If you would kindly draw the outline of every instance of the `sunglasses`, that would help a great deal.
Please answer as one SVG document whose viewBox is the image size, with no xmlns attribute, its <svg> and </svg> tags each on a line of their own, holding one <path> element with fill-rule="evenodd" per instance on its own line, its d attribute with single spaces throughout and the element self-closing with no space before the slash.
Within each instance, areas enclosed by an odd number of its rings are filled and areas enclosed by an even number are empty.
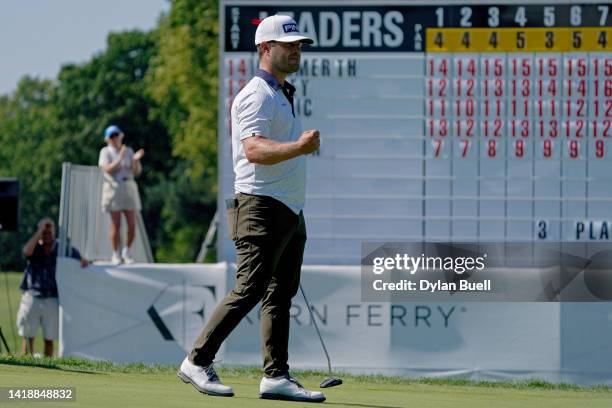
<svg viewBox="0 0 612 408">
<path fill-rule="evenodd" d="M 112 138 L 116 137 L 120 135 L 120 133 L 113 133 L 108 137 Z"/>
</svg>

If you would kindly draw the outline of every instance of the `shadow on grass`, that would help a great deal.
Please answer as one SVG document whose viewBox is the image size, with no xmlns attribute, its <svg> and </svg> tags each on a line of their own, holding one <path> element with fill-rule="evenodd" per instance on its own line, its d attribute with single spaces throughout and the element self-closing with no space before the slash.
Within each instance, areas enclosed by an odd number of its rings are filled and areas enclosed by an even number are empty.
<svg viewBox="0 0 612 408">
<path fill-rule="evenodd" d="M 3 364 L 7 365 L 32 367 L 49 369 L 54 370 L 59 370 L 67 372 L 71 372 L 83 374 L 103 374 L 101 373 L 85 369 L 73 368 L 69 368 L 64 366 L 58 365 L 53 362 L 53 358 L 46 358 L 42 359 L 32 358 L 28 358 L 20 357 L 19 359 L 13 358 L 15 357 L 0 356 L 0 365 Z"/>
<path fill-rule="evenodd" d="M 355 407 L 376 408 L 405 408 L 403 407 L 396 406 L 382 405 L 363 404 L 353 403 L 336 403 L 327 401 L 326 400 L 325 405 L 334 405 L 350 407 Z"/>
<path fill-rule="evenodd" d="M 327 400 L 321 405 L 332 405 L 340 407 L 346 407 L 383 408 L 406 408 L 402 406 L 386 405 L 381 405 L 365 404 L 345 402 L 330 402 Z M 268 401 L 275 402 L 284 403 L 289 401 L 281 400 L 263 400 L 257 397 L 241 396 L 234 396 L 233 399 L 236 400 L 245 400 L 245 402 L 255 402 L 253 401 L 264 402 Z M 318 403 L 313 405 L 319 405 Z M 294 401 L 290 403 L 295 403 Z M 302 404 L 300 402 L 300 407 Z M 311 405 L 310 403 L 306 405 Z"/>
</svg>

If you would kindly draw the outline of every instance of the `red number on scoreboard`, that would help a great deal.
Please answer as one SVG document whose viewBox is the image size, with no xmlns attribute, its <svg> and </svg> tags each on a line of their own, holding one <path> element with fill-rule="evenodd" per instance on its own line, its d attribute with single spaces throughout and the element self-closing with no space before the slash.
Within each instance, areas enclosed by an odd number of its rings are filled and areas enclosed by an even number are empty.
<svg viewBox="0 0 612 408">
<path fill-rule="evenodd" d="M 610 76 L 612 76 L 612 59 L 610 58 L 606 58 L 605 61 L 604 75 L 607 77 Z"/>
<path fill-rule="evenodd" d="M 474 79 L 468 79 L 467 82 L 467 88 L 466 95 L 472 97 L 474 97 L 474 93 L 475 81 Z"/>
<path fill-rule="evenodd" d="M 447 96 L 446 92 L 448 81 L 447 79 L 442 79 L 436 80 L 428 79 L 427 84 L 428 92 L 428 96 L 433 97 L 435 93 L 435 97 L 445 97 Z"/>
<path fill-rule="evenodd" d="M 471 137 L 475 134 L 473 132 L 474 128 L 474 121 L 473 119 L 469 119 L 467 122 L 467 127 L 466 136 Z"/>
<path fill-rule="evenodd" d="M 489 140 L 488 143 L 488 153 L 487 153 L 489 157 L 495 157 L 496 155 L 496 141 L 494 140 Z"/>
<path fill-rule="evenodd" d="M 585 123 L 583 120 L 580 120 L 576 121 L 576 128 L 575 135 L 577 138 L 581 138 L 584 137 L 584 131 Z"/>
<path fill-rule="evenodd" d="M 549 140 L 545 140 L 543 143 L 543 153 L 544 157 L 548 157 L 547 158 L 552 156 L 552 142 Z"/>
<path fill-rule="evenodd" d="M 546 130 L 545 122 L 542 120 L 539 121 L 540 137 L 543 137 L 548 136 L 553 138 L 557 137 L 558 133 L 558 124 L 557 120 L 550 120 L 548 123 L 548 134 L 546 135 Z"/>
<path fill-rule="evenodd" d="M 462 157 L 466 157 L 467 156 L 470 144 L 470 141 L 468 140 L 463 140 L 461 141 L 462 145 L 462 151 L 461 155 Z"/>
<path fill-rule="evenodd" d="M 443 79 L 439 81 L 439 89 L 438 96 L 440 97 L 444 97 L 448 96 L 446 94 L 447 80 L 445 79 Z"/>
<path fill-rule="evenodd" d="M 541 97 L 548 96 L 552 97 L 556 96 L 557 88 L 557 80 L 544 80 L 540 79 L 536 81 L 537 85 L 537 96 Z"/>
<path fill-rule="evenodd" d="M 529 77 L 531 74 L 531 69 L 532 65 L 530 59 L 523 58 L 522 60 L 514 59 L 512 61 L 512 76 L 518 76 Z M 520 65 L 519 63 L 520 60 Z"/>
<path fill-rule="evenodd" d="M 237 67 L 233 66 L 235 65 L 234 59 L 229 59 L 229 75 L 233 77 L 235 69 L 237 71 L 239 75 L 244 76 L 248 75 L 247 74 L 247 64 L 246 59 L 242 58 L 244 59 L 237 60 Z"/>
<path fill-rule="evenodd" d="M 569 157 L 572 158 L 577 158 L 579 155 L 579 143 L 575 140 L 573 140 L 569 142 Z"/>
<path fill-rule="evenodd" d="M 495 97 L 504 97 L 504 81 L 499 79 L 491 80 L 485 79 L 484 82 L 483 92 L 485 97 L 489 97 L 491 93 Z M 492 87 L 492 93 L 490 90 Z"/>
<path fill-rule="evenodd" d="M 485 71 L 485 76 L 490 76 L 491 74 L 496 77 L 500 77 L 503 76 L 503 62 L 501 58 L 496 58 L 493 60 L 489 59 L 485 59 L 484 61 Z"/>
<path fill-rule="evenodd" d="M 245 59 L 241 59 L 238 68 L 238 73 L 239 71 L 240 75 L 245 76 L 247 75 L 247 66 L 246 61 Z"/>
<path fill-rule="evenodd" d="M 608 138 L 606 137 L 610 137 L 610 133 L 612 122 L 612 121 L 608 120 L 604 120 L 602 124 L 603 128 L 602 136 Z M 599 135 L 598 129 L 600 123 L 597 121 L 593 121 L 592 124 L 593 133 L 593 137 L 597 138 Z"/>
<path fill-rule="evenodd" d="M 475 123 L 473 119 L 469 119 L 466 121 L 456 120 L 455 123 L 455 130 L 456 136 L 460 136 L 458 137 L 464 136 L 473 137 L 474 135 L 474 127 Z"/>
<path fill-rule="evenodd" d="M 456 111 L 456 116 L 464 116 L 473 117 L 475 113 L 474 103 L 474 99 L 467 99 L 469 100 L 461 101 L 455 101 Z"/>
<path fill-rule="evenodd" d="M 511 129 L 512 137 L 515 137 L 519 135 L 522 137 L 529 137 L 530 133 L 530 121 L 528 120 L 523 120 L 519 121 L 515 120 L 511 120 Z"/>
<path fill-rule="evenodd" d="M 528 116 L 529 114 L 529 100 L 526 99 L 522 101 L 512 100 L 511 104 L 512 112 L 512 116 L 516 117 L 517 116 Z"/>
<path fill-rule="evenodd" d="M 461 77 L 466 73 L 472 76 L 476 76 L 476 70 L 477 64 L 475 59 L 464 60 L 462 59 L 458 59 L 456 65 L 456 71 L 457 75 Z"/>
<path fill-rule="evenodd" d="M 520 96 L 525 97 L 530 97 L 530 92 L 531 82 L 529 79 L 525 79 L 519 80 L 513 79 L 511 82 L 512 96 L 515 97 L 520 93 Z"/>
<path fill-rule="evenodd" d="M 429 74 L 430 76 L 434 76 L 438 73 L 442 74 L 442 76 L 447 76 L 448 70 L 448 60 L 444 59 L 440 60 L 430 59 L 429 62 Z M 436 62 L 438 63 L 437 68 L 436 66 Z"/>
<path fill-rule="evenodd" d="M 601 158 L 604 157 L 604 142 L 601 140 L 597 140 L 595 143 L 596 150 L 595 154 L 597 158 Z"/>
<path fill-rule="evenodd" d="M 494 136 L 497 137 L 501 137 L 502 120 L 496 119 L 494 122 Z"/>
<path fill-rule="evenodd" d="M 483 104 L 484 104 L 484 116 L 501 116 L 502 110 L 502 101 L 500 100 L 485 100 Z"/>
<path fill-rule="evenodd" d="M 571 100 L 566 101 L 566 115 L 569 116 L 575 116 L 582 117 L 586 116 L 586 101 L 583 99 L 577 99 L 574 104 Z"/>
<path fill-rule="evenodd" d="M 586 59 L 582 58 L 576 59 L 570 57 L 567 61 L 566 71 L 569 76 L 577 75 L 579 77 L 585 77 L 587 73 L 587 68 Z"/>
<path fill-rule="evenodd" d="M 524 155 L 524 142 L 523 140 L 519 140 L 515 142 L 515 156 L 518 157 L 523 157 Z"/>
<path fill-rule="evenodd" d="M 438 136 L 440 136 L 444 137 L 448 135 L 448 121 L 445 119 L 441 119 L 439 122 L 439 127 Z"/>
<path fill-rule="evenodd" d="M 437 104 L 440 108 L 439 113 L 439 116 L 445 117 L 447 113 L 446 109 L 447 103 L 447 101 L 443 99 L 439 99 L 441 100 L 429 100 L 430 110 L 430 115 L 433 116 L 437 116 L 437 115 L 435 107 Z"/>
<path fill-rule="evenodd" d="M 556 58 L 538 58 L 537 62 L 538 68 L 538 76 L 544 76 L 546 75 L 551 76 L 556 76 L 558 68 L 558 63 Z"/>
<path fill-rule="evenodd" d="M 434 149 L 434 157 L 439 157 L 440 153 L 443 143 L 443 141 L 438 139 L 433 141 Z"/>
</svg>

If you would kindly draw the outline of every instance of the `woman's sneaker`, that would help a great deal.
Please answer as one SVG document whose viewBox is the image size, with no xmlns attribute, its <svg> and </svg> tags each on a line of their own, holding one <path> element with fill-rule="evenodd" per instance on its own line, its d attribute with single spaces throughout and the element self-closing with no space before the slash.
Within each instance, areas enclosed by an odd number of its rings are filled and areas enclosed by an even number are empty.
<svg viewBox="0 0 612 408">
<path fill-rule="evenodd" d="M 287 374 L 287 375 L 272 378 L 266 377 L 262 378 L 260 385 L 260 398 L 265 399 L 281 400 L 307 402 L 322 402 L 326 399 L 323 393 L 316 391 L 311 391 L 306 389 L 294 378 Z"/>
<path fill-rule="evenodd" d="M 111 264 L 117 266 L 121 264 L 122 264 L 123 261 L 118 251 L 114 251 L 111 258 Z"/>
<path fill-rule="evenodd" d="M 122 249 L 122 253 L 121 257 L 123 258 L 124 263 L 129 265 L 135 263 L 135 261 L 132 257 L 130 251 L 131 250 L 127 247 L 125 247 Z"/>
<path fill-rule="evenodd" d="M 209 395 L 218 396 L 223 396 L 232 397 L 234 393 L 232 388 L 222 384 L 214 369 L 212 364 L 205 367 L 194 365 L 186 357 L 183 361 L 176 375 L 186 383 L 191 383 L 198 391 Z"/>
</svg>

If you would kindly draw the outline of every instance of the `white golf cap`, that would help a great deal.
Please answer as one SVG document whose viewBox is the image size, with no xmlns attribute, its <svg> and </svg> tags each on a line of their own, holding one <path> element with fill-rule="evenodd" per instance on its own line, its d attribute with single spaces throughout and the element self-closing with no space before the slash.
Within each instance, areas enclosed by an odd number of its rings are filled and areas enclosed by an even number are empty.
<svg viewBox="0 0 612 408">
<path fill-rule="evenodd" d="M 284 42 L 293 42 L 300 41 L 304 43 L 310 44 L 314 43 L 312 39 L 301 34 L 298 26 L 295 20 L 288 16 L 279 14 L 267 17 L 261 21 L 257 28 L 255 36 L 255 45 L 259 45 L 263 42 L 273 41 Z"/>
</svg>

